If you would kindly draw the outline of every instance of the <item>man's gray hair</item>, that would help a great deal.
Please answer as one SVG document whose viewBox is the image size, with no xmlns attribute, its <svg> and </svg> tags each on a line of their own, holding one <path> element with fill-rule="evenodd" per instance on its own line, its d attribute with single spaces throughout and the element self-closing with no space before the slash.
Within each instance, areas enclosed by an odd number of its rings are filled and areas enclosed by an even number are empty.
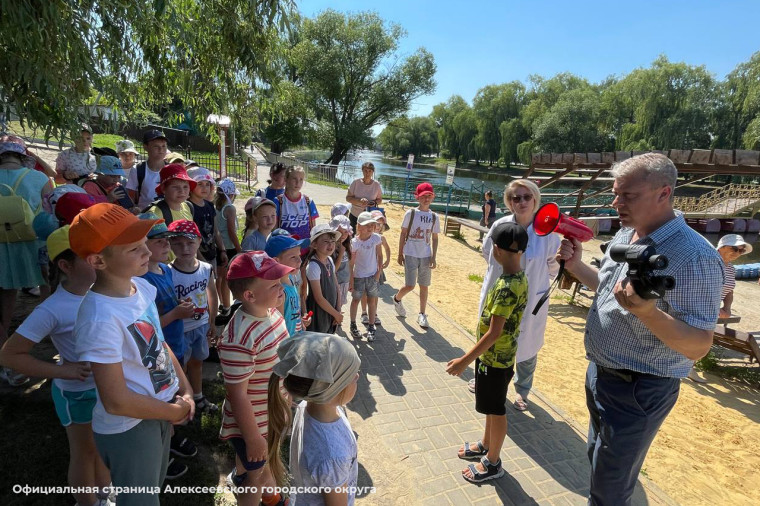
<svg viewBox="0 0 760 506">
<path fill-rule="evenodd" d="M 674 164 L 667 156 L 657 153 L 645 153 L 620 162 L 614 165 L 611 171 L 614 178 L 633 176 L 638 176 L 643 178 L 653 187 L 669 186 L 673 191 L 671 194 L 671 201 L 672 201 L 678 175 L 677 170 Z"/>
</svg>

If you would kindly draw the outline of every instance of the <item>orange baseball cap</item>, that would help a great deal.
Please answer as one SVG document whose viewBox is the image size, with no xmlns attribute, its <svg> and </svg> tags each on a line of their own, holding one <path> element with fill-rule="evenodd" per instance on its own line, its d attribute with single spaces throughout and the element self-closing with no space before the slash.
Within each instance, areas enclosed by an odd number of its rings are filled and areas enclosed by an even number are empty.
<svg viewBox="0 0 760 506">
<path fill-rule="evenodd" d="M 69 231 L 69 240 L 71 249 L 80 257 L 85 258 L 89 255 L 102 252 L 108 246 L 134 243 L 145 237 L 154 225 L 165 221 L 161 219 L 139 219 L 121 206 L 108 203 L 99 203 L 82 211 L 74 218 Z"/>
</svg>

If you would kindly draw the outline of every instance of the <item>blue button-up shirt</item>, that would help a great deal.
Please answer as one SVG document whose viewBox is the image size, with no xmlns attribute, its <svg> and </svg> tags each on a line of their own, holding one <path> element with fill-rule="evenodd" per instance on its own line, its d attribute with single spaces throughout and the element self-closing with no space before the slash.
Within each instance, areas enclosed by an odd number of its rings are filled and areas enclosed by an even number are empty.
<svg viewBox="0 0 760 506">
<path fill-rule="evenodd" d="M 601 262 L 598 290 L 588 316 L 584 342 L 588 358 L 601 366 L 618 369 L 626 369 L 666 377 L 686 377 L 693 364 L 687 357 L 664 344 L 634 315 L 620 306 L 613 294 L 616 283 L 626 277 L 628 268 L 626 263 L 617 263 L 610 258 L 609 247 Z M 657 253 L 666 256 L 670 263 L 664 270 L 653 271 L 655 275 L 672 275 L 675 279 L 675 288 L 655 303 L 659 309 L 695 328 L 709 330 L 713 329 L 717 320 L 721 299 L 721 291 L 724 281 L 723 263 L 718 253 L 707 240 L 689 227 L 679 211 L 676 216 L 646 237 L 638 239 L 634 244 L 653 245 Z M 623 227 L 608 244 L 630 244 L 635 230 Z"/>
</svg>

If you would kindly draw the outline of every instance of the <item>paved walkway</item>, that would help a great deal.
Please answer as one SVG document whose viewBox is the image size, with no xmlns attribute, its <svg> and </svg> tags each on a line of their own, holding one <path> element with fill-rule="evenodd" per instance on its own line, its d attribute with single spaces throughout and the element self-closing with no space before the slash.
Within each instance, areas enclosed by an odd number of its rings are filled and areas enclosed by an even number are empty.
<svg viewBox="0 0 760 506">
<path fill-rule="evenodd" d="M 414 292 L 403 299 L 409 316 L 405 319 L 397 318 L 390 299 L 403 281 L 388 268 L 388 284 L 382 287 L 378 310 L 382 323 L 375 342 L 357 341 L 356 346 L 363 363 L 356 397 L 348 406 L 351 425 L 359 437 L 359 487 L 375 487 L 375 493 L 363 493 L 356 502 L 361 505 L 386 504 L 464 505 L 469 504 L 586 504 L 589 470 L 583 429 L 542 398 L 540 391 L 531 397 L 530 410 L 522 413 L 508 407 L 508 435 L 501 454 L 506 476 L 478 486 L 465 482 L 460 472 L 468 463 L 457 458 L 457 449 L 465 441 L 476 441 L 482 438 L 484 418 L 474 410 L 474 397 L 467 389 L 467 381 L 473 377 L 472 367 L 460 377 L 447 376 L 444 365 L 451 359 L 461 356 L 474 343 L 474 337 L 433 307 L 428 309 L 430 328 L 425 330 L 416 325 L 418 299 Z M 345 200 L 345 190 L 305 182 L 303 190 L 319 205 Z M 643 476 L 633 499 L 636 505 L 673 503 Z M 259 182 L 265 187 L 269 166 L 257 152 L 259 163 Z M 348 329 L 348 309 L 347 305 L 344 328 Z M 431 289 L 434 295 L 436 278 Z"/>
</svg>

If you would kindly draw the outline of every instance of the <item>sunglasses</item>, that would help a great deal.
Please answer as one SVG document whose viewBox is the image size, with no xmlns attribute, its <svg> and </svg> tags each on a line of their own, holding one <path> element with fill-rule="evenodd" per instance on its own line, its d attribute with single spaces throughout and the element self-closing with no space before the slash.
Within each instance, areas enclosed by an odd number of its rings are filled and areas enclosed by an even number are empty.
<svg viewBox="0 0 760 506">
<path fill-rule="evenodd" d="M 515 195 L 511 197 L 512 202 L 517 203 L 518 203 L 524 200 L 525 202 L 529 202 L 533 199 L 533 195 L 531 194 L 527 194 L 523 195 Z"/>
<path fill-rule="evenodd" d="M 732 251 L 735 252 L 744 253 L 745 251 L 745 247 L 743 247 L 731 246 Z"/>
</svg>

